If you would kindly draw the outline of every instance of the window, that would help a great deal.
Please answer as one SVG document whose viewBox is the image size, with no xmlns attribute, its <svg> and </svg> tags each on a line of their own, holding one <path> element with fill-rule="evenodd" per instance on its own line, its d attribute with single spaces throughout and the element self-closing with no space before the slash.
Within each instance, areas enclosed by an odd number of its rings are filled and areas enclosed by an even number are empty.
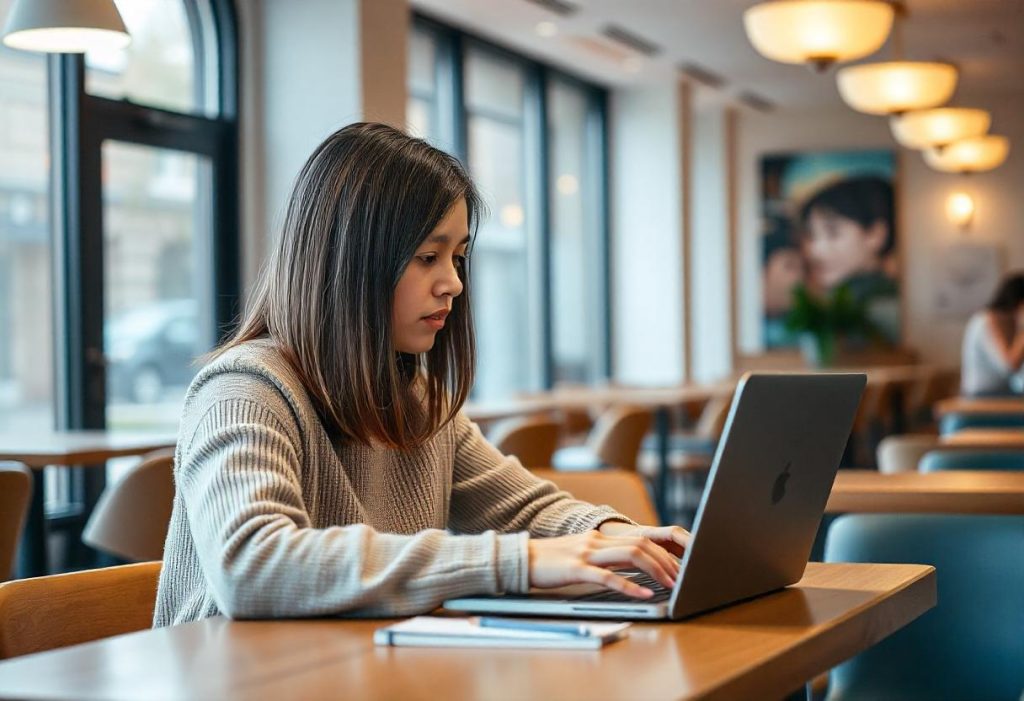
<svg viewBox="0 0 1024 701">
<path fill-rule="evenodd" d="M 549 164 L 550 240 L 553 382 L 592 383 L 606 376 L 606 301 L 604 297 L 605 261 L 604 253 L 602 155 L 603 124 L 597 102 L 601 98 L 587 88 L 562 78 L 555 78 L 548 82 L 547 100 Z"/>
<path fill-rule="evenodd" d="M 430 20 L 418 18 L 413 27 L 410 54 L 408 120 L 411 130 L 461 158 L 474 178 L 490 211 L 474 244 L 472 269 L 479 354 L 474 399 L 493 400 L 559 382 L 594 382 L 609 375 L 607 264 L 607 218 L 605 210 L 605 91 Z"/>
<path fill-rule="evenodd" d="M 175 431 L 194 356 L 210 348 L 236 312 L 238 294 L 236 81 L 233 3 L 229 0 L 116 0 L 134 41 L 123 53 L 43 56 L 0 48 L 0 431 L 53 427 Z M 84 564 L 78 533 L 105 481 L 104 470 L 46 470 L 46 511 L 54 534 L 67 533 L 68 565 Z M 0 0 L 0 11 L 6 16 L 11 0 Z"/>
<path fill-rule="evenodd" d="M 50 234 L 49 199 L 47 88 L 47 62 L 44 56 L 8 49 L 0 45 L 0 431 L 11 432 L 51 428 L 53 420 L 52 250 Z M 7 16 L 11 0 L 0 0 L 0 16 Z"/>
<path fill-rule="evenodd" d="M 540 329 L 530 323 L 529 295 L 531 288 L 530 252 L 537 244 L 537 235 L 527 216 L 528 211 L 525 154 L 526 147 L 524 103 L 525 77 L 522 66 L 477 48 L 471 48 L 465 55 L 466 124 L 468 135 L 468 165 L 491 216 L 483 222 L 473 247 L 471 268 L 474 288 L 474 308 L 479 354 L 475 392 L 478 397 L 502 397 L 535 386 L 536 373 L 531 371 L 531 343 Z"/>
</svg>

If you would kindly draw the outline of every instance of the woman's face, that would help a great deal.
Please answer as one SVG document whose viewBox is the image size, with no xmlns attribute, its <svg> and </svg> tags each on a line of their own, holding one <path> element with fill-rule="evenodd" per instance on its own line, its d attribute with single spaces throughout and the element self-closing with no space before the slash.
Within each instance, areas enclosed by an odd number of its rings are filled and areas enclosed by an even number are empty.
<svg viewBox="0 0 1024 701">
<path fill-rule="evenodd" d="M 865 229 L 855 221 L 826 209 L 814 207 L 808 216 L 805 235 L 802 244 L 803 253 L 808 262 L 810 278 L 816 286 L 829 290 L 857 273 L 871 272 L 879 268 L 881 252 L 888 235 L 888 225 L 881 219 Z"/>
<path fill-rule="evenodd" d="M 394 346 L 399 352 L 416 354 L 428 351 L 433 347 L 436 335 L 444 326 L 453 301 L 464 289 L 458 273 L 464 264 L 469 241 L 467 208 L 465 200 L 460 198 L 445 217 L 421 244 L 404 271 L 395 289 L 392 316 L 392 334 Z"/>
</svg>

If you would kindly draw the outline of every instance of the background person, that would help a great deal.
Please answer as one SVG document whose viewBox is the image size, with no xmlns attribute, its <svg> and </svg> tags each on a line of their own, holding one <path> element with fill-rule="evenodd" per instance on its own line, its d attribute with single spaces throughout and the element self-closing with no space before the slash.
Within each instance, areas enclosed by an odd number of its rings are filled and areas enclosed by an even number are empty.
<svg viewBox="0 0 1024 701">
<path fill-rule="evenodd" d="M 966 324 L 962 348 L 961 393 L 970 396 L 993 396 L 1013 394 L 1021 391 L 1021 370 L 1024 363 L 1024 273 L 1014 273 L 1004 278 L 989 304 L 983 309 L 973 314 Z"/>
</svg>

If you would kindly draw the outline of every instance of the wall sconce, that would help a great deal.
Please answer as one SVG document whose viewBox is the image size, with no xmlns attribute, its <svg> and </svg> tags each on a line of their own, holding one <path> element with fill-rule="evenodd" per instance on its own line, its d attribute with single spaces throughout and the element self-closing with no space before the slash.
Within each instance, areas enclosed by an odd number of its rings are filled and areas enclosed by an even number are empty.
<svg viewBox="0 0 1024 701">
<path fill-rule="evenodd" d="M 964 192 L 955 192 L 948 196 L 946 203 L 946 210 L 947 218 L 962 231 L 966 232 L 969 228 L 975 212 L 975 204 L 970 195 Z"/>
</svg>

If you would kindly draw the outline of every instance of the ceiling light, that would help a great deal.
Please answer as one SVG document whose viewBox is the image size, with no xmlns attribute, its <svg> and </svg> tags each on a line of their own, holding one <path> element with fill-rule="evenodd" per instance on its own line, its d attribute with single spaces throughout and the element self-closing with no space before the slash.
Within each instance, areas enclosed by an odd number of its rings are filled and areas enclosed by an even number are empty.
<svg viewBox="0 0 1024 701">
<path fill-rule="evenodd" d="M 970 108 L 939 108 L 910 112 L 892 117 L 890 124 L 895 139 L 903 146 L 914 149 L 936 148 L 941 149 L 955 141 L 983 136 L 988 131 L 991 121 L 990 113 L 986 110 Z"/>
<path fill-rule="evenodd" d="M 941 106 L 951 98 L 957 83 L 957 69 L 950 64 L 935 62 L 905 61 L 891 61 L 863 64 L 842 68 L 837 73 L 839 92 L 846 103 L 852 108 L 870 114 L 889 115 Z"/>
<path fill-rule="evenodd" d="M 890 3 L 877 0 L 779 0 L 757 4 L 744 12 L 744 25 L 748 38 L 759 53 L 770 59 L 785 63 L 807 63 L 820 71 L 835 63 L 861 58 L 875 52 L 883 45 L 891 30 L 894 17 L 894 8 Z"/>
<path fill-rule="evenodd" d="M 980 137 L 953 142 L 941 150 L 930 149 L 923 152 L 926 163 L 933 168 L 945 172 L 964 173 L 986 171 L 996 168 L 1006 160 L 1009 150 L 1009 141 L 1005 136 L 987 135 Z"/>
<path fill-rule="evenodd" d="M 641 71 L 644 65 L 643 59 L 637 56 L 632 56 L 625 58 L 622 62 L 622 66 L 625 71 L 629 73 L 637 73 Z"/>
<path fill-rule="evenodd" d="M 540 21 L 535 27 L 535 32 L 539 37 L 550 38 L 556 36 L 558 33 L 558 26 L 554 22 L 548 21 Z"/>
<path fill-rule="evenodd" d="M 15 49 L 53 53 L 82 53 L 96 49 L 122 49 L 132 41 L 113 0 L 16 0 L 9 12 L 3 34 L 3 44 Z"/>
</svg>

